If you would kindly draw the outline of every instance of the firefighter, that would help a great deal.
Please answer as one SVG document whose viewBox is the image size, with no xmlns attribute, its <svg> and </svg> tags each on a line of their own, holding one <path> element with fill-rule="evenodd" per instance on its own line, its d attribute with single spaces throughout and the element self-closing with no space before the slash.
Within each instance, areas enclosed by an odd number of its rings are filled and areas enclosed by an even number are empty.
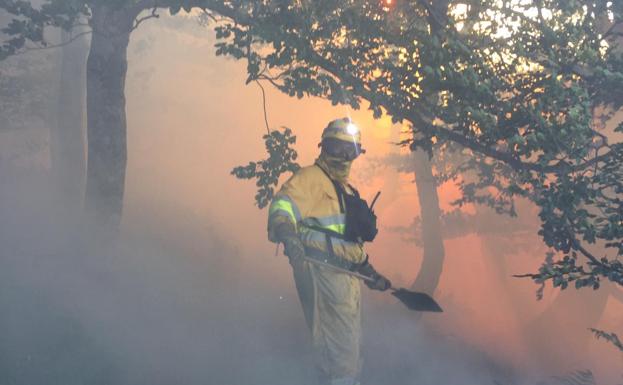
<svg viewBox="0 0 623 385">
<path fill-rule="evenodd" d="M 270 241 L 284 244 L 284 253 L 289 257 L 297 290 L 307 324 L 311 332 L 314 353 L 323 383 L 333 385 L 356 385 L 361 365 L 360 345 L 361 341 L 361 280 L 331 268 L 313 263 L 313 259 L 363 274 L 374 279 L 366 284 L 370 288 L 383 291 L 391 287 L 391 283 L 371 266 L 363 247 L 364 241 L 371 241 L 377 232 L 375 215 L 348 180 L 352 162 L 364 151 L 361 146 L 361 133 L 355 124 L 348 118 L 331 121 L 323 131 L 320 145 L 321 152 L 313 165 L 301 168 L 284 184 L 271 203 L 269 210 L 268 235 Z"/>
</svg>

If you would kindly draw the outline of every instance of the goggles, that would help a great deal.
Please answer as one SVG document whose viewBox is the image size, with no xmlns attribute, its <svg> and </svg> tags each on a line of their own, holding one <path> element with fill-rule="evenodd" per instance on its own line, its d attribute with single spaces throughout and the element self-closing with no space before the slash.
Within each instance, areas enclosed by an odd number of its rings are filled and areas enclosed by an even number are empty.
<svg viewBox="0 0 623 385">
<path fill-rule="evenodd" d="M 351 161 L 357 158 L 361 154 L 365 153 L 365 149 L 363 149 L 359 143 L 353 142 L 344 141 L 339 139 L 333 138 L 325 138 L 320 145 L 325 153 L 333 157 L 343 159 L 347 161 Z"/>
</svg>

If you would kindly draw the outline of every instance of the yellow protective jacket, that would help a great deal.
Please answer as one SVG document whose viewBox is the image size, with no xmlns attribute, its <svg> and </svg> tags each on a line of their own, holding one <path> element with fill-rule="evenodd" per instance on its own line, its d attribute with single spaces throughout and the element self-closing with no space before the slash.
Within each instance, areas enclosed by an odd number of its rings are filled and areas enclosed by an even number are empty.
<svg viewBox="0 0 623 385">
<path fill-rule="evenodd" d="M 295 225 L 297 233 L 305 246 L 325 252 L 329 250 L 325 233 L 313 229 L 322 228 L 344 234 L 346 225 L 345 220 L 345 214 L 340 212 L 339 198 L 334 186 L 329 178 L 317 164 L 300 169 L 284 184 L 271 203 L 269 210 L 268 235 L 270 241 L 277 242 L 273 231 L 277 225 L 283 222 L 289 222 Z M 331 241 L 334 255 L 354 263 L 362 263 L 366 257 L 362 244 L 348 241 L 333 237 Z M 344 188 L 349 191 L 348 185 Z"/>
<path fill-rule="evenodd" d="M 292 264 L 295 282 L 307 324 L 311 332 L 317 366 L 324 377 L 337 383 L 353 383 L 359 373 L 361 364 L 360 346 L 361 340 L 361 284 L 357 278 L 306 261 L 294 260 Z M 272 202 L 269 210 L 268 235 L 271 241 L 278 242 L 273 231 L 279 223 L 288 222 L 294 224 L 297 232 L 305 246 L 327 252 L 326 234 L 308 226 L 333 230 L 343 235 L 345 228 L 345 214 L 341 213 L 337 193 L 331 181 L 317 164 L 299 170 L 285 183 Z M 366 257 L 362 243 L 348 242 L 338 238 L 332 238 L 333 250 L 334 254 L 351 262 L 362 263 Z"/>
</svg>

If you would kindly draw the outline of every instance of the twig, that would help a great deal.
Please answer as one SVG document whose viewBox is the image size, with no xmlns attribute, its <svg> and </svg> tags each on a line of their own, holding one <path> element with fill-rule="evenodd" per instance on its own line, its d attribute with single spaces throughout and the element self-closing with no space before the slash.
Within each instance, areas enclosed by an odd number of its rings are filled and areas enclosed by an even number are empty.
<svg viewBox="0 0 623 385">
<path fill-rule="evenodd" d="M 147 20 L 160 17 L 161 16 L 156 13 L 157 11 L 157 7 L 153 7 L 151 11 L 150 15 L 135 19 L 134 24 L 131 30 L 132 31 L 133 31 L 138 28 L 140 24 Z"/>
<path fill-rule="evenodd" d="M 603 338 L 610 342 L 611 343 L 616 347 L 623 352 L 623 344 L 615 333 L 608 333 L 597 329 L 591 328 L 588 329 L 593 332 L 597 338 Z"/>
<path fill-rule="evenodd" d="M 573 248 L 577 250 L 582 254 L 594 264 L 602 267 L 606 267 L 606 266 L 581 245 L 580 244 L 577 240 L 572 238 L 572 244 Z"/>
<path fill-rule="evenodd" d="M 281 85 L 274 80 L 277 78 L 275 78 L 260 74 L 259 76 L 258 74 L 258 80 L 265 80 L 267 81 L 278 89 L 283 86 Z"/>
<path fill-rule="evenodd" d="M 264 119 L 266 127 L 267 132 L 270 136 L 270 130 L 267 115 L 266 100 L 266 96 L 264 88 L 260 82 L 258 81 L 260 80 L 255 80 L 256 84 L 260 87 L 262 94 L 263 107 Z"/>
<path fill-rule="evenodd" d="M 77 34 L 73 36 L 66 42 L 38 47 L 26 47 L 21 51 L 15 53 L 11 56 L 16 56 L 24 54 L 33 51 L 37 51 L 57 48 L 62 47 L 68 45 L 74 41 L 81 37 L 92 33 L 94 31 L 90 30 L 89 31 L 85 31 Z"/>
<path fill-rule="evenodd" d="M 221 20 L 217 19 L 215 15 L 207 9 L 203 9 L 203 16 L 204 16 L 210 19 L 216 23 L 219 23 L 220 21 Z"/>
</svg>

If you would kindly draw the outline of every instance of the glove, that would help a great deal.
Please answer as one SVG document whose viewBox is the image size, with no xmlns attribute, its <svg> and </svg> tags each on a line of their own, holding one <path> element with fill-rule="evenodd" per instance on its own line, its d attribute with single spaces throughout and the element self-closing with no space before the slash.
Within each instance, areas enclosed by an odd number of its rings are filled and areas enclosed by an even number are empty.
<svg viewBox="0 0 623 385">
<path fill-rule="evenodd" d="M 303 259 L 305 256 L 305 251 L 304 246 L 301 241 L 297 236 L 292 236 L 286 238 L 282 241 L 284 245 L 284 254 L 289 257 L 290 261 L 292 262 Z"/>
<path fill-rule="evenodd" d="M 304 246 L 302 242 L 296 233 L 294 226 L 290 223 L 281 223 L 276 227 L 275 232 L 276 237 L 278 241 L 284 243 L 284 254 L 289 257 L 291 262 L 301 259 L 305 257 L 305 250 Z"/>
<path fill-rule="evenodd" d="M 372 279 L 371 281 L 365 280 L 364 282 L 368 288 L 374 290 L 385 291 L 391 288 L 391 282 L 385 277 L 376 271 L 372 265 L 366 260 L 364 263 L 358 270 L 359 273 Z"/>
</svg>

